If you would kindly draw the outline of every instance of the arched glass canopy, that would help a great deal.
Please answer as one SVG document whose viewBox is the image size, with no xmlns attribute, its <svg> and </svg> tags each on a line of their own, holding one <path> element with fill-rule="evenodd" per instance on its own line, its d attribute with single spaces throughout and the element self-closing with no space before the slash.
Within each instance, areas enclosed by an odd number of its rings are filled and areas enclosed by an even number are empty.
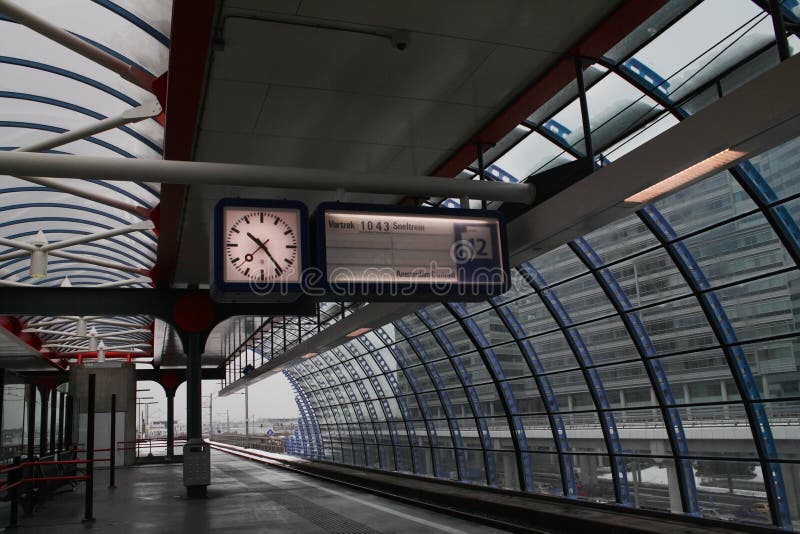
<svg viewBox="0 0 800 534">
<path fill-rule="evenodd" d="M 297 435 L 287 444 L 290 453 L 336 462 L 521 491 L 797 529 L 800 525 L 800 300 L 800 185 L 800 140 L 795 140 L 642 208 L 639 212 L 516 266 L 510 292 L 482 303 L 434 304 L 285 370 L 295 389 L 302 419 Z M 585 73 L 595 160 L 604 166 L 777 63 L 771 17 L 751 0 L 669 3 L 619 45 L 591 63 Z M 486 178 L 516 182 L 586 154 L 576 87 L 557 95 L 486 154 Z M 458 206 L 458 199 L 430 199 L 430 205 Z M 783 2 L 784 17 L 796 17 L 796 3 Z M 477 177 L 477 161 L 459 177 Z M 791 36 L 791 50 L 798 51 L 797 37 Z"/>
<path fill-rule="evenodd" d="M 95 180 L 60 181 L 65 188 L 56 188 L 40 181 L 0 175 L 0 286 L 91 286 L 150 287 L 148 275 L 156 260 L 157 237 L 145 223 L 147 213 L 159 203 L 159 184 Z M 37 143 L 123 113 L 153 98 L 152 94 L 102 66 L 0 14 L 0 150 L 25 150 Z M 168 62 L 171 1 L 158 2 L 41 0 L 17 3 L 20 7 L 71 33 L 126 64 L 135 66 L 154 78 L 166 72 Z M 138 158 L 162 158 L 163 126 L 154 118 L 132 122 L 53 148 L 52 152 L 91 156 Z M 60 336 L 56 331 L 77 332 L 74 319 L 36 333 L 57 352 L 89 347 L 68 333 Z M 62 250 L 58 248 L 48 254 L 44 271 L 31 264 L 32 253 L 19 254 L 14 242 L 29 244 L 42 239 L 59 247 L 70 240 L 81 241 Z M 118 324 L 93 324 L 100 335 L 129 331 L 125 323 L 141 330 L 142 319 L 110 318 Z M 47 324 L 54 320 L 25 317 L 26 325 Z M 137 341 L 145 341 L 139 331 L 129 335 Z M 115 234 L 89 240 L 95 234 Z M 139 224 L 124 232 L 114 231 Z"/>
</svg>

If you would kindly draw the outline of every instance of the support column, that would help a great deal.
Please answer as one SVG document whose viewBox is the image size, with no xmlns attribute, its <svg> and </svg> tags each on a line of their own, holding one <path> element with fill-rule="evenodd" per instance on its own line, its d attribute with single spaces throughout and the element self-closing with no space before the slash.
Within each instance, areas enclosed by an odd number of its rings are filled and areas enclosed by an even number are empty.
<svg viewBox="0 0 800 534">
<path fill-rule="evenodd" d="M 73 436 L 74 414 L 74 402 L 71 394 L 67 394 L 65 401 L 65 411 L 64 434 L 64 441 L 66 448 L 72 448 L 74 444 Z"/>
<path fill-rule="evenodd" d="M 62 451 L 64 448 L 65 408 L 65 394 L 59 392 L 58 396 L 59 400 L 59 406 L 58 410 L 59 414 L 58 433 L 58 438 L 57 447 L 59 451 Z"/>
<path fill-rule="evenodd" d="M 183 337 L 187 360 L 187 442 L 184 447 L 183 462 L 183 479 L 188 498 L 205 498 L 207 494 L 207 487 L 210 482 L 210 452 L 208 444 L 202 439 L 202 380 L 201 357 L 206 336 L 201 333 L 188 333 Z"/>
<path fill-rule="evenodd" d="M 50 397 L 50 414 L 49 445 L 49 451 L 54 454 L 56 447 L 56 428 L 57 406 L 57 399 L 58 393 L 55 387 L 51 390 Z"/>
<path fill-rule="evenodd" d="M 35 427 L 36 391 L 36 384 L 28 384 L 27 389 L 28 396 L 27 403 L 27 436 L 28 434 L 27 443 L 27 455 L 29 459 L 33 458 L 35 453 L 34 443 L 35 437 Z"/>
<path fill-rule="evenodd" d="M 175 391 L 168 391 L 166 395 L 167 407 L 167 458 L 171 460 L 174 456 L 174 401 Z"/>
<path fill-rule="evenodd" d="M 663 463 L 667 470 L 667 476 L 669 497 L 670 507 L 670 511 L 674 513 L 683 513 L 683 508 L 680 493 L 679 483 L 676 469 L 674 461 L 668 460 Z"/>
<path fill-rule="evenodd" d="M 5 369 L 0 367 L 0 432 L 4 431 L 3 424 L 3 412 L 4 406 L 3 399 L 4 401 L 5 381 Z"/>
<path fill-rule="evenodd" d="M 41 402 L 40 409 L 40 429 L 39 452 L 40 455 L 45 455 L 47 452 L 47 429 L 48 409 L 49 391 L 45 388 L 40 388 L 40 398 Z"/>
</svg>

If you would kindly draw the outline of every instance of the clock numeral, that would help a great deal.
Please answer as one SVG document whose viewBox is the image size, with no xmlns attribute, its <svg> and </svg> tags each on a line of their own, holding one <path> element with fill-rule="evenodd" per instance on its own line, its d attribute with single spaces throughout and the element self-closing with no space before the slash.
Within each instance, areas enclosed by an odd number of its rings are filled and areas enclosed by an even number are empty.
<svg viewBox="0 0 800 534">
<path fill-rule="evenodd" d="M 293 232 L 292 231 L 291 229 L 287 229 L 284 233 L 284 235 L 287 235 Z"/>
<path fill-rule="evenodd" d="M 227 243 L 226 246 L 229 247 L 238 247 L 238 244 L 236 243 Z"/>
<path fill-rule="evenodd" d="M 238 228 L 232 227 L 230 230 L 233 232 L 237 233 L 237 234 L 241 232 L 237 229 Z"/>
<path fill-rule="evenodd" d="M 274 223 L 274 225 L 276 225 L 282 220 L 278 217 L 276 217 Z"/>
<path fill-rule="evenodd" d="M 231 261 L 233 262 L 231 263 L 235 263 L 239 261 L 240 259 L 241 258 L 237 257 Z"/>
<path fill-rule="evenodd" d="M 244 220 L 246 224 L 250 224 L 249 218 L 246 216 L 244 216 L 243 219 Z"/>
<path fill-rule="evenodd" d="M 264 270 L 265 269 L 261 269 L 260 272 L 260 279 L 263 280 L 264 280 L 265 275 Z"/>
<path fill-rule="evenodd" d="M 244 275 L 247 276 L 249 274 L 250 268 L 246 268 L 244 272 Z"/>
<path fill-rule="evenodd" d="M 260 223 L 263 223 L 264 221 L 264 214 L 262 211 L 259 215 L 260 219 Z"/>
</svg>

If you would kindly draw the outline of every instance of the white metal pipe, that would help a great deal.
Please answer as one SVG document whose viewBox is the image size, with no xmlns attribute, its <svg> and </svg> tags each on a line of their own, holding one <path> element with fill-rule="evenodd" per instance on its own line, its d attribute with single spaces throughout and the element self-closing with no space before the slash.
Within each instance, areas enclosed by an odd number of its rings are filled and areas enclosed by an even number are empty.
<svg viewBox="0 0 800 534">
<path fill-rule="evenodd" d="M 50 243 L 40 248 L 48 252 L 65 248 L 76 245 L 82 244 L 137 231 L 149 230 L 154 228 L 153 222 L 149 220 L 145 220 L 122 227 L 65 240 Z"/>
<path fill-rule="evenodd" d="M 83 56 L 115 72 L 127 80 L 149 91 L 152 77 L 139 69 L 122 61 L 67 31 L 7 0 L 0 0 L 0 11 L 17 22 Z"/>
<path fill-rule="evenodd" d="M 49 176 L 65 178 L 116 180 L 141 180 L 172 184 L 204 184 L 334 191 L 341 187 L 352 192 L 404 195 L 416 197 L 440 196 L 457 198 L 464 195 L 472 199 L 525 203 L 533 203 L 535 189 L 532 184 L 449 179 L 429 176 L 411 176 L 301 168 L 201 162 L 152 160 L 11 152 L 0 152 L 0 173 L 24 176 Z"/>
<path fill-rule="evenodd" d="M 150 209 L 144 207 L 108 196 L 86 190 L 78 185 L 74 185 L 65 181 L 52 178 L 25 176 L 18 176 L 17 178 L 53 189 L 59 191 L 90 200 L 140 216 L 145 218 L 149 216 Z"/>
<path fill-rule="evenodd" d="M 108 338 L 121 335 L 122 334 L 128 335 L 135 334 L 151 334 L 150 329 L 127 329 L 129 330 L 111 332 L 103 334 L 97 334 L 96 338 L 101 339 Z"/>
<path fill-rule="evenodd" d="M 127 272 L 143 275 L 147 275 L 150 271 L 144 268 L 128 266 L 123 264 L 97 259 L 91 256 L 80 254 L 74 254 L 56 250 L 48 252 L 52 256 L 59 257 L 75 261 Z"/>
<path fill-rule="evenodd" d="M 33 284 L 17 282 L 9 280 L 4 280 L 0 279 L 0 287 L 45 287 L 43 286 Z"/>
<path fill-rule="evenodd" d="M 137 122 L 160 114 L 162 109 L 155 97 L 150 97 L 145 102 L 138 106 L 112 117 L 93 122 L 84 126 L 46 138 L 36 143 L 15 149 L 14 152 L 41 152 L 65 145 L 71 142 L 83 139 L 98 133 L 104 132 L 132 122 Z"/>
<path fill-rule="evenodd" d="M 92 319 L 91 322 L 99 324 L 126 327 L 137 326 L 141 323 L 119 321 L 107 319 Z M 143 283 L 151 281 L 148 277 L 146 281 L 145 281 L 143 276 L 140 282 Z"/>
<path fill-rule="evenodd" d="M 12 240 L 0 237 L 0 245 L 16 248 L 16 249 L 20 249 L 20 252 L 9 253 L 4 255 L 0 255 L 0 261 L 26 255 L 30 252 L 36 251 L 37 247 L 29 243 L 18 240 Z M 14 254 L 14 256 L 10 255 Z"/>
<path fill-rule="evenodd" d="M 139 283 L 151 283 L 152 281 L 150 277 L 143 276 L 112 282 L 103 283 L 91 286 L 91 287 L 96 288 L 100 288 L 121 287 L 132 284 Z"/>
</svg>

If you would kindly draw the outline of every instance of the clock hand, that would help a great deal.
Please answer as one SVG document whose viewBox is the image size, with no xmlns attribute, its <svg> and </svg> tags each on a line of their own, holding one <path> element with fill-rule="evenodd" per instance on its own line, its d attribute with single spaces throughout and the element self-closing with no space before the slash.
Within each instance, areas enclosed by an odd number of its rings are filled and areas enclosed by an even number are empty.
<svg viewBox="0 0 800 534">
<path fill-rule="evenodd" d="M 258 244 L 261 249 L 263 249 L 269 258 L 273 262 L 279 274 L 282 270 L 282 269 L 266 247 L 263 242 L 262 242 L 257 238 L 249 232 L 245 234 L 251 239 Z"/>
</svg>

